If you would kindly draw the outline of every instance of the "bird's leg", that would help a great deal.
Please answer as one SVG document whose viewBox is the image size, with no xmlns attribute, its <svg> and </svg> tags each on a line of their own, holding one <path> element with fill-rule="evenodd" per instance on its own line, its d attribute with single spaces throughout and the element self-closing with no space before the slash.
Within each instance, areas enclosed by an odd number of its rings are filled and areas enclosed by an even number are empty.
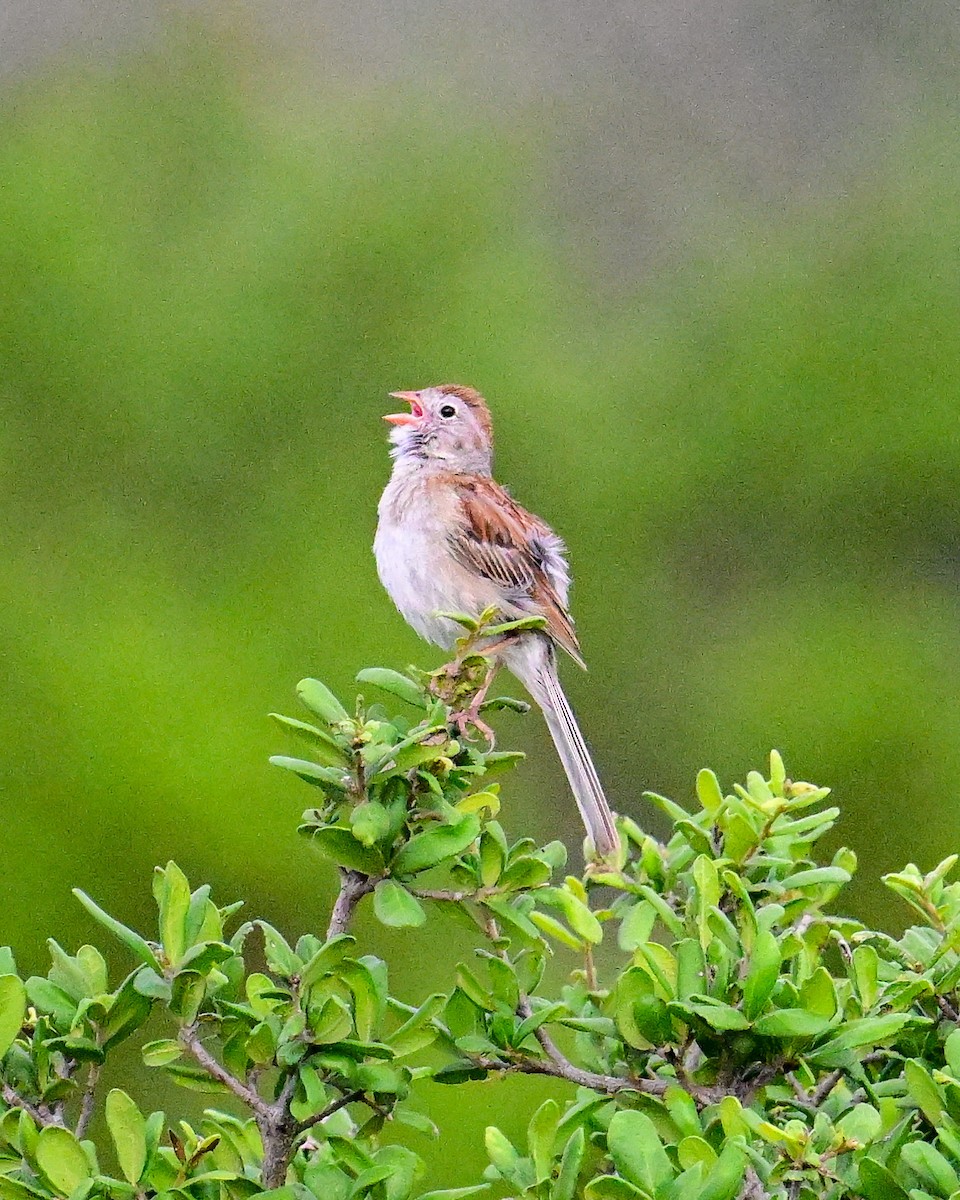
<svg viewBox="0 0 960 1200">
<path fill-rule="evenodd" d="M 485 678 L 479 689 L 474 693 L 468 707 L 450 715 L 464 739 L 467 735 L 467 728 L 472 727 L 488 740 L 489 744 L 488 752 L 494 749 L 496 739 L 493 730 L 480 718 L 480 711 L 497 670 L 497 664 L 493 662 L 488 662 Z"/>
</svg>

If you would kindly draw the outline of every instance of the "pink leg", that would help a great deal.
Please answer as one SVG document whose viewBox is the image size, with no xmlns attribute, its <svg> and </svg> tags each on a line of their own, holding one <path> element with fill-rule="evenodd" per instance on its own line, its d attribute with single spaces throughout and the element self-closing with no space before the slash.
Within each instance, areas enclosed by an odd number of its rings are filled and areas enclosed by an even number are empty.
<svg viewBox="0 0 960 1200">
<path fill-rule="evenodd" d="M 480 710 L 491 685 L 497 669 L 496 665 L 491 664 L 481 688 L 475 693 L 468 708 L 454 714 L 452 718 L 463 738 L 467 737 L 467 729 L 470 725 L 489 741 L 489 750 L 493 750 L 495 743 L 495 735 L 493 731 L 480 717 Z"/>
</svg>

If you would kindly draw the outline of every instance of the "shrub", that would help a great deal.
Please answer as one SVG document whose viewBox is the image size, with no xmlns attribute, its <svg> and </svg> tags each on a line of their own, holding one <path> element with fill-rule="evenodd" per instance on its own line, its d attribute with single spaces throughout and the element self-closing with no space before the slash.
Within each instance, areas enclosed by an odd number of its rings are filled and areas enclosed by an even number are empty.
<svg viewBox="0 0 960 1200">
<path fill-rule="evenodd" d="M 525 1145 L 516 1146 L 495 1126 L 487 1131 L 487 1180 L 428 1195 L 452 1200 L 486 1191 L 547 1200 L 728 1200 L 767 1197 L 945 1198 L 960 1195 L 960 885 L 946 882 L 956 855 L 926 875 L 912 866 L 884 881 L 911 906 L 915 923 L 896 939 L 831 910 L 856 866 L 853 852 L 842 848 L 824 865 L 814 851 L 839 814 L 824 788 L 789 780 L 775 751 L 767 779 L 754 770 L 727 795 L 711 771 L 700 771 L 693 810 L 652 795 L 674 824 L 663 844 L 623 817 L 621 858 L 566 875 L 566 847 L 508 840 L 500 824 L 497 775 L 520 757 L 454 738 L 450 706 L 471 680 L 469 658 L 440 699 L 436 677 L 367 669 L 358 679 L 411 707 L 411 719 L 359 702 L 353 715 L 318 680 L 303 680 L 297 693 L 313 720 L 275 719 L 306 746 L 302 756 L 274 759 L 316 791 L 300 830 L 340 872 L 328 930 L 289 938 L 260 919 L 232 926 L 239 904 L 221 905 L 171 863 L 155 873 L 158 931 L 149 938 L 123 926 L 81 892 L 79 901 L 128 951 L 133 966 L 123 981 L 110 983 L 103 955 L 89 944 L 70 955 L 51 939 L 49 973 L 22 980 L 10 949 L 0 950 L 0 1040 L 3 1112 L 0 1122 L 0 1200 L 153 1196 L 232 1200 L 266 1192 L 293 1200 L 423 1200 L 421 1156 L 381 1136 L 386 1125 L 436 1134 L 418 1103 L 417 1081 L 429 1078 L 460 1092 L 495 1074 L 541 1074 L 568 1084 L 561 1100 L 548 1099 L 530 1115 Z M 384 925 L 425 929 L 441 905 L 467 914 L 475 939 L 474 957 L 459 966 L 447 992 L 411 1002 L 390 993 L 387 965 L 348 931 L 362 901 Z M 184 1087 L 230 1099 L 193 1124 L 143 1109 L 125 1090 L 99 1091 L 102 1065 L 156 1013 L 167 1023 L 166 1035 L 142 1045 L 143 1063 Z M 554 955 L 571 964 L 562 987 L 549 986 L 544 968 Z M 486 710 L 518 702 L 498 697 Z"/>
</svg>

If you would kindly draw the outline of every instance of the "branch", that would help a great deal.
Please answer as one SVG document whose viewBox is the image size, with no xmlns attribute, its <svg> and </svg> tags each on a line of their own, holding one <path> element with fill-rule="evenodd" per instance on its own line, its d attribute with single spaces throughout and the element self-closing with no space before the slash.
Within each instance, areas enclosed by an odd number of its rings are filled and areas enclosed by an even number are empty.
<svg viewBox="0 0 960 1200">
<path fill-rule="evenodd" d="M 344 1094 L 336 1100 L 327 1105 L 324 1109 L 296 1123 L 294 1127 L 294 1133 L 298 1135 L 319 1124 L 347 1105 L 363 1098 L 363 1091 L 355 1090 Z"/>
<path fill-rule="evenodd" d="M 569 1061 L 546 1031 L 542 1025 L 534 1029 L 534 1035 L 546 1055 L 546 1060 L 532 1059 L 521 1060 L 515 1065 L 522 1073 L 543 1074 L 564 1079 L 575 1084 L 609 1095 L 626 1090 L 640 1091 L 655 1095 L 662 1095 L 670 1084 L 669 1080 L 649 1079 L 638 1080 L 600 1074 L 582 1069 Z M 518 1005 L 518 1012 L 525 1019 L 532 1015 L 532 1009 L 528 997 L 522 996 Z"/>
<path fill-rule="evenodd" d="M 87 1077 L 79 1114 L 75 1130 L 75 1134 L 78 1139 L 84 1138 L 94 1113 L 94 1107 L 96 1086 L 99 1079 L 101 1068 L 100 1064 L 95 1062 L 90 1065 Z"/>
<path fill-rule="evenodd" d="M 823 1078 L 811 1094 L 810 1099 L 815 1110 L 818 1110 L 827 1097 L 843 1076 L 843 1071 L 838 1068 L 833 1071 Z"/>
<path fill-rule="evenodd" d="M 700 1108 L 717 1103 L 729 1092 L 725 1089 L 694 1084 L 690 1081 L 656 1076 L 642 1077 L 625 1077 L 605 1075 L 585 1070 L 569 1061 L 547 1032 L 544 1026 L 539 1026 L 532 1032 L 546 1055 L 546 1060 L 529 1058 L 520 1061 L 513 1065 L 523 1073 L 542 1074 L 564 1079 L 575 1084 L 609 1095 L 628 1090 L 661 1097 L 670 1086 L 680 1086 L 691 1096 Z M 522 996 L 518 1008 L 518 1013 L 526 1019 L 533 1013 L 528 997 Z"/>
<path fill-rule="evenodd" d="M 17 1108 L 27 1112 L 40 1127 L 51 1125 L 63 1125 L 62 1121 L 43 1106 L 36 1106 L 22 1097 L 5 1081 L 2 1081 L 2 1098 L 10 1108 Z"/>
<path fill-rule="evenodd" d="M 490 888 L 482 887 L 477 889 L 460 891 L 445 889 L 419 888 L 410 888 L 410 893 L 421 899 L 459 903 L 468 901 L 475 902 L 481 902 L 485 899 L 500 894 L 499 889 L 494 887 Z"/>
<path fill-rule="evenodd" d="M 365 875 L 357 871 L 340 867 L 340 890 L 334 905 L 326 935 L 328 940 L 338 934 L 346 932 L 356 905 L 363 896 L 373 891 L 375 885 L 370 876 Z"/>
<path fill-rule="evenodd" d="M 274 1110 L 258 1093 L 233 1075 L 216 1060 L 199 1039 L 196 1024 L 182 1027 L 179 1033 L 179 1041 L 191 1054 L 200 1066 L 213 1078 L 225 1086 L 248 1106 L 258 1117 L 269 1119 L 274 1115 Z"/>
</svg>

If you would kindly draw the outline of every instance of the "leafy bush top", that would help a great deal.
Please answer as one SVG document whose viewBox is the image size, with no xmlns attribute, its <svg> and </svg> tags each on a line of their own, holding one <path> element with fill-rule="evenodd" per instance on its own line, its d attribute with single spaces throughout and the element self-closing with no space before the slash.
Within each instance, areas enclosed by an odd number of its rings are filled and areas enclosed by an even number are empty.
<svg viewBox="0 0 960 1200">
<path fill-rule="evenodd" d="M 51 939 L 48 975 L 21 980 L 11 950 L 0 950 L 0 1041 L 3 1114 L 0 1118 L 0 1200 L 150 1196 L 234 1200 L 265 1192 L 293 1200 L 422 1200 L 423 1161 L 414 1150 L 380 1138 L 387 1123 L 430 1138 L 437 1132 L 418 1104 L 418 1080 L 470 1089 L 492 1075 L 536 1073 L 567 1082 L 568 1092 L 532 1113 L 524 1146 L 514 1146 L 496 1126 L 487 1130 L 487 1179 L 428 1196 L 453 1200 L 484 1191 L 547 1200 L 735 1200 L 769 1196 L 928 1200 L 960 1196 L 960 885 L 946 881 L 956 855 L 926 875 L 913 866 L 884 880 L 911 905 L 917 922 L 896 939 L 831 911 L 856 866 L 851 850 L 818 862 L 815 846 L 839 815 L 823 788 L 789 780 L 775 751 L 767 779 L 754 770 L 727 795 L 709 770 L 699 773 L 694 811 L 652 795 L 674 824 L 663 844 L 623 817 L 621 860 L 565 875 L 567 852 L 560 843 L 509 842 L 497 819 L 500 802 L 494 776 L 519 758 L 453 738 L 450 705 L 472 669 L 468 655 L 443 699 L 433 678 L 369 669 L 358 678 L 412 707 L 409 719 L 360 702 L 352 715 L 318 680 L 303 680 L 297 694 L 314 719 L 275 718 L 306 747 L 302 756 L 274 759 L 316 790 L 300 829 L 339 870 L 341 884 L 327 931 L 289 939 L 262 920 L 231 927 L 238 905 L 220 905 L 171 863 L 154 875 L 158 930 L 149 938 L 123 926 L 81 892 L 78 899 L 132 956 L 131 972 L 116 984 L 93 945 L 69 954 Z M 446 991 L 410 1002 L 390 994 L 387 965 L 349 934 L 351 915 L 366 896 L 383 925 L 423 928 L 438 905 L 468 914 L 477 943 Z M 101 1067 L 122 1040 L 140 1032 L 155 1009 L 166 1015 L 168 1035 L 142 1045 L 143 1062 L 186 1088 L 231 1097 L 232 1112 L 209 1108 L 197 1127 L 148 1112 L 119 1088 L 100 1095 Z M 558 990 L 545 983 L 545 964 L 556 955 L 571 966 Z M 89 1139 L 91 1117 L 102 1108 L 110 1141 Z"/>
</svg>

